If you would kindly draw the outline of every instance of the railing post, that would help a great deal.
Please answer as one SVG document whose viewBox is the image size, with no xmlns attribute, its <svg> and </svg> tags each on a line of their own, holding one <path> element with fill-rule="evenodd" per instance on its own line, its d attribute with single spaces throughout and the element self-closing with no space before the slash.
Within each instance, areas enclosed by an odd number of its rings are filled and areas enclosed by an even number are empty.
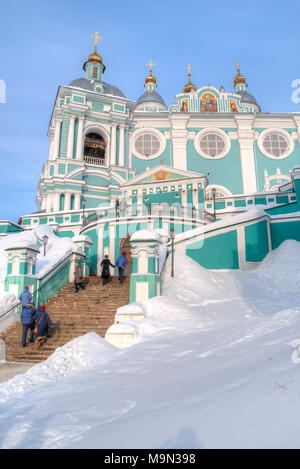
<svg viewBox="0 0 300 469">
<path fill-rule="evenodd" d="M 32 293 L 36 289 L 38 282 L 36 275 L 36 258 L 40 251 L 38 246 L 32 243 L 31 245 L 20 242 L 20 245 L 11 246 L 4 250 L 7 252 L 7 273 L 5 281 L 5 290 L 17 296 L 24 290 L 25 286 L 29 286 Z"/>
<path fill-rule="evenodd" d="M 142 230 L 133 234 L 130 240 L 132 260 L 133 262 L 132 273 L 130 279 L 130 303 L 145 300 L 161 294 L 161 282 L 157 267 L 157 252 L 162 242 L 158 233 L 146 230 Z"/>
</svg>

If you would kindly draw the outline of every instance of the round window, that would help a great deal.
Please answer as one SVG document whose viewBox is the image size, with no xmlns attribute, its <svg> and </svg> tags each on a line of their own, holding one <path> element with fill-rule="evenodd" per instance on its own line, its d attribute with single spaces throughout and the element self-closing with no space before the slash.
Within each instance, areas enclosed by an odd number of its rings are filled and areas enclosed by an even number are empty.
<svg viewBox="0 0 300 469">
<path fill-rule="evenodd" d="M 135 143 L 135 148 L 137 152 L 138 153 L 146 157 L 152 156 L 158 153 L 160 149 L 160 141 L 158 137 L 151 133 L 144 133 L 142 134 L 136 138 Z"/>
<path fill-rule="evenodd" d="M 264 137 L 262 144 L 264 151 L 268 154 L 273 156 L 274 157 L 281 157 L 288 152 L 289 148 L 289 143 L 287 139 L 283 135 L 278 133 L 273 132 L 268 134 Z"/>
<path fill-rule="evenodd" d="M 202 136 L 199 142 L 201 152 L 205 155 L 209 157 L 214 157 L 218 156 L 223 153 L 224 153 L 226 145 L 224 140 L 221 136 L 216 133 L 207 133 L 203 136 Z"/>
</svg>

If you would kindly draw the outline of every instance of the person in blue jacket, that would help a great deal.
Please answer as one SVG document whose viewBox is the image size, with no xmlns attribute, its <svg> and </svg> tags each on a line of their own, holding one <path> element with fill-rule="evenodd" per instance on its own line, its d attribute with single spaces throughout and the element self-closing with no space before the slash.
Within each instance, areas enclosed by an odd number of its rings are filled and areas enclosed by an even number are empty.
<svg viewBox="0 0 300 469">
<path fill-rule="evenodd" d="M 45 309 L 45 306 L 41 305 L 38 311 L 36 311 L 33 317 L 36 323 L 36 326 L 37 330 L 36 335 L 38 343 L 38 347 L 39 347 L 44 343 L 46 342 L 46 337 L 48 333 L 48 330 L 49 326 L 52 330 L 53 326 L 51 319 Z"/>
<path fill-rule="evenodd" d="M 120 284 L 122 284 L 124 280 L 124 271 L 127 264 L 127 258 L 125 252 L 122 252 L 122 253 L 118 258 L 116 262 L 116 266 L 118 267 Z"/>
<path fill-rule="evenodd" d="M 33 307 L 33 306 L 32 302 L 28 304 L 24 305 L 21 315 L 21 320 L 23 329 L 22 338 L 22 346 L 24 347 L 28 344 L 26 343 L 27 337 L 28 329 L 30 329 L 30 337 L 29 342 L 34 342 L 34 316 L 36 312 L 36 311 Z"/>
<path fill-rule="evenodd" d="M 27 305 L 31 303 L 33 298 L 28 286 L 27 285 L 21 294 L 20 293 L 19 300 L 20 300 L 22 304 L 22 308 Z"/>
</svg>

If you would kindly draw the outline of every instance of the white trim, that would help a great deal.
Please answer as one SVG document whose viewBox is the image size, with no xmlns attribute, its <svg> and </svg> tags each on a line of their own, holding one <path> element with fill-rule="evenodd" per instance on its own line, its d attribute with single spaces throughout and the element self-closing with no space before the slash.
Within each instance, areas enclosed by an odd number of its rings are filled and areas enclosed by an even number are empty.
<svg viewBox="0 0 300 469">
<path fill-rule="evenodd" d="M 269 128 L 260 133 L 260 134 L 257 141 L 258 142 L 258 146 L 262 154 L 271 159 L 275 160 L 279 160 L 284 159 L 290 155 L 294 149 L 294 141 L 290 134 L 283 129 L 277 128 Z M 282 155 L 278 156 L 273 155 L 270 153 L 268 153 L 264 147 L 263 143 L 265 138 L 271 133 L 275 133 L 280 135 L 286 139 L 288 143 L 288 148 Z"/>
<path fill-rule="evenodd" d="M 151 127 L 147 128 L 144 127 L 139 129 L 134 132 L 131 138 L 132 142 L 132 151 L 135 156 L 141 159 L 146 160 L 150 160 L 156 158 L 164 152 L 166 145 L 166 140 L 162 133 L 157 130 L 156 129 Z M 158 138 L 159 142 L 160 142 L 160 146 L 157 152 L 149 156 L 146 156 L 140 153 L 136 150 L 135 143 L 138 137 L 145 133 L 148 133 L 153 135 Z"/>
<path fill-rule="evenodd" d="M 224 157 L 229 153 L 231 145 L 231 141 L 229 137 L 222 129 L 216 128 L 206 128 L 198 132 L 194 140 L 194 145 L 196 150 L 198 154 L 204 158 L 212 160 L 220 159 Z M 205 135 L 212 133 L 216 134 L 223 139 L 225 146 L 224 150 L 222 152 L 215 156 L 211 156 L 203 152 L 203 151 L 200 146 L 200 141 Z"/>
</svg>

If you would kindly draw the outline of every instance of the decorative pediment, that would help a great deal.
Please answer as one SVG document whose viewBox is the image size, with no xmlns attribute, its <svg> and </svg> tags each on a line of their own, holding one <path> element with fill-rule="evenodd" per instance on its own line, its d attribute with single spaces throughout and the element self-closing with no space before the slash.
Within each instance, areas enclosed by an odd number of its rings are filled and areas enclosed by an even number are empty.
<svg viewBox="0 0 300 469">
<path fill-rule="evenodd" d="M 169 106 L 169 111 L 172 112 L 226 112 L 249 112 L 251 109 L 247 106 L 241 105 L 241 96 L 235 93 L 225 92 L 224 88 L 218 89 L 212 86 L 205 86 L 207 87 L 202 87 L 194 91 L 178 94 L 176 95 L 177 103 Z"/>
<path fill-rule="evenodd" d="M 136 185 L 149 184 L 182 180 L 186 179 L 186 180 L 194 178 L 202 178 L 206 179 L 206 176 L 198 173 L 180 170 L 163 165 L 153 168 L 138 176 L 124 183 L 121 187 L 126 187 Z"/>
</svg>

